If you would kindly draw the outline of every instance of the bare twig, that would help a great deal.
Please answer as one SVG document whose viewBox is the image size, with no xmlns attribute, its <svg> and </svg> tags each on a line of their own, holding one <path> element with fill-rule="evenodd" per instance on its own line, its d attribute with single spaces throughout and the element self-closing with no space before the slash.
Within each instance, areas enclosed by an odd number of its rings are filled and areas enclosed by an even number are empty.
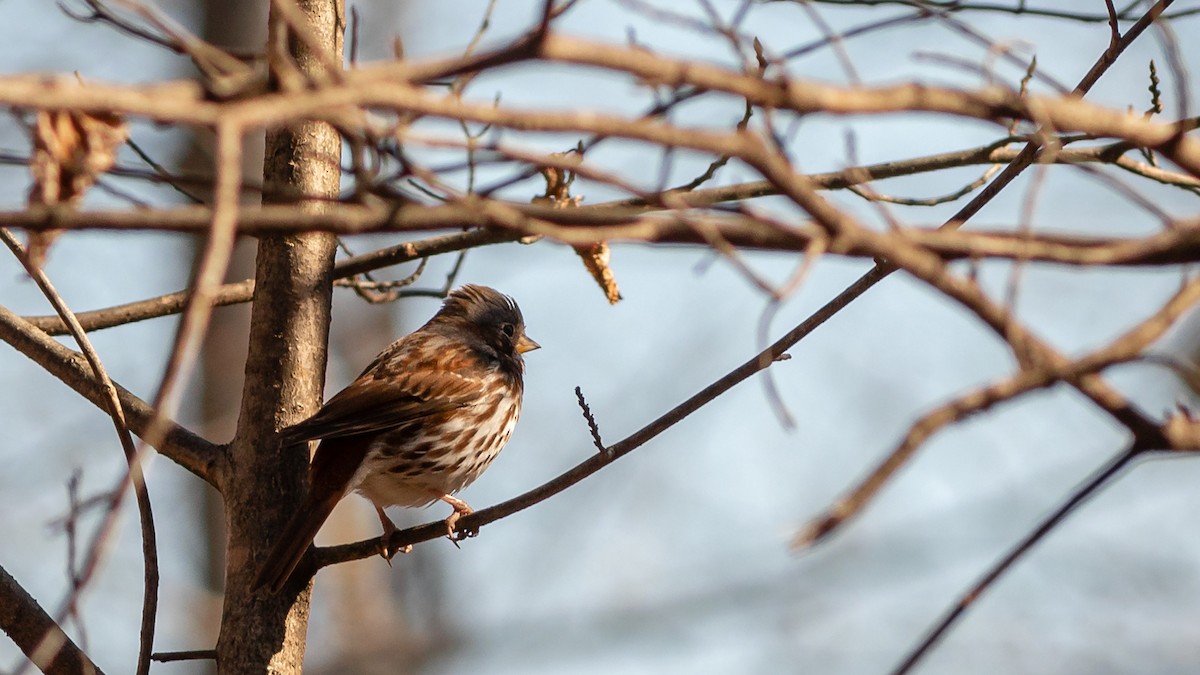
<svg viewBox="0 0 1200 675">
<path fill-rule="evenodd" d="M 608 452 L 601 438 L 596 421 L 583 395 L 581 388 L 577 385 L 575 392 L 579 406 L 586 421 L 594 444 L 598 452 L 603 453 Z"/>
<path fill-rule="evenodd" d="M 1147 449 L 1136 442 L 1114 457 L 1079 486 L 1048 516 L 996 563 L 967 591 L 962 594 L 947 613 L 940 618 L 926 636 L 907 654 L 899 665 L 892 671 L 892 675 L 903 675 L 910 672 L 955 624 L 976 601 L 1008 570 L 1088 499 L 1120 476 L 1129 463 Z"/>
<path fill-rule="evenodd" d="M 985 12 L 1042 17 L 1087 23 L 1105 23 L 1111 21 L 1109 13 L 1092 13 L 1032 5 L 1023 2 L 1009 3 L 987 2 L 964 2 L 957 0 L 921 0 L 920 4 L 939 11 L 962 13 L 976 13 Z M 821 4 L 861 7 L 892 5 L 912 6 L 912 0 L 810 0 Z M 1163 19 L 1174 19 L 1200 14 L 1200 8 L 1188 8 L 1164 15 Z M 1116 17 L 1122 21 L 1130 21 L 1133 17 L 1123 11 Z M 794 1 L 792 0 L 772 0 L 776 1 Z"/>
<path fill-rule="evenodd" d="M 152 655 L 152 659 L 157 662 L 174 662 L 192 660 L 213 660 L 217 658 L 216 650 L 208 649 L 206 650 L 196 650 L 156 652 Z"/>
<path fill-rule="evenodd" d="M 220 289 L 231 257 L 236 234 L 243 131 L 237 124 L 222 123 L 217 130 L 216 180 L 211 228 L 199 261 L 188 299 L 158 391 L 152 404 L 154 414 L 142 436 L 147 445 L 155 447 L 164 439 L 171 415 L 177 408 L 179 398 L 196 359 L 211 316 L 213 301 Z"/>
<path fill-rule="evenodd" d="M 419 241 L 403 243 L 337 262 L 334 269 L 335 278 L 342 279 L 371 270 L 477 246 L 511 242 L 519 238 L 519 234 L 495 230 L 475 230 L 470 232 L 441 236 Z M 80 313 L 78 318 L 87 330 L 96 330 L 178 313 L 186 306 L 189 291 L 182 291 L 115 307 Z M 222 285 L 213 298 L 213 307 L 248 302 L 252 299 L 255 286 L 253 279 Z M 27 321 L 51 335 L 63 334 L 65 328 L 57 317 L 29 317 Z"/>
<path fill-rule="evenodd" d="M 950 424 L 1026 393 L 1064 381 L 1086 388 L 1085 380 L 1105 367 L 1138 358 L 1146 347 L 1165 332 L 1181 314 L 1200 300 L 1200 279 L 1187 284 L 1155 313 L 1104 347 L 1072 362 L 1052 364 L 1041 361 L 1035 368 L 1023 370 L 1011 376 L 962 396 L 926 414 L 913 424 L 901 442 L 873 471 L 845 496 L 837 500 L 825 513 L 810 521 L 793 540 L 794 547 L 806 547 L 818 541 L 862 510 L 879 491 L 933 434 Z M 1167 447 L 1156 424 L 1140 426 L 1133 424 L 1135 432 L 1149 445 L 1153 439 L 1159 447 Z"/>
</svg>

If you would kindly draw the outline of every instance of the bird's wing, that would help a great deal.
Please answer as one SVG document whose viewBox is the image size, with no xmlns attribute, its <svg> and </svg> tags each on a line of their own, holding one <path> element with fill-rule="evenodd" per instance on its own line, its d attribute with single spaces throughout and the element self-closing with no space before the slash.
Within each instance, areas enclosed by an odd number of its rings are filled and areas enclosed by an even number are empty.
<svg viewBox="0 0 1200 675">
<path fill-rule="evenodd" d="M 333 397 L 313 416 L 280 432 L 285 443 L 352 436 L 386 430 L 405 423 L 472 404 L 483 396 L 484 389 L 482 380 L 446 370 L 419 370 L 405 373 L 391 373 L 386 377 L 372 377 L 369 371 L 357 381 Z"/>
</svg>

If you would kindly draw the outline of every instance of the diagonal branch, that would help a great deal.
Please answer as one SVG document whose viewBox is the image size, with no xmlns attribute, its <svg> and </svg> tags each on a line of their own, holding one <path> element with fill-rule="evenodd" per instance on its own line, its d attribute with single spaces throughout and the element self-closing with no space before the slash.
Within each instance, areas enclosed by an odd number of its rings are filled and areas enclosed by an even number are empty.
<svg viewBox="0 0 1200 675">
<path fill-rule="evenodd" d="M 62 629 L 39 604 L 4 568 L 0 566 L 0 629 L 12 639 L 34 666 L 46 675 L 103 675 L 101 671 L 92 661 L 65 633 Z"/>
<path fill-rule="evenodd" d="M 1079 382 L 1087 378 L 1096 378 L 1094 374 L 1111 365 L 1130 361 L 1140 356 L 1146 347 L 1165 333 L 1183 313 L 1200 301 L 1200 280 L 1194 280 L 1179 291 L 1155 313 L 1101 349 L 1067 364 L 1059 365 L 1042 363 L 962 396 L 928 413 L 915 422 L 895 449 L 865 478 L 845 496 L 839 499 L 823 514 L 812 520 L 793 541 L 793 546 L 802 547 L 815 543 L 864 509 L 883 487 L 929 438 L 948 425 L 1030 392 L 1064 381 L 1080 386 Z M 1166 447 L 1166 442 L 1161 431 L 1156 426 L 1139 426 L 1134 435 L 1144 444 Z"/>
<path fill-rule="evenodd" d="M 1099 490 L 1120 477 L 1130 462 L 1150 448 L 1135 440 L 1132 444 L 1114 457 L 1079 486 L 1048 516 L 985 573 L 969 590 L 962 594 L 951 608 L 937 622 L 927 635 L 908 653 L 891 675 L 904 675 L 910 672 L 979 598 L 1006 572 L 1021 558 Z"/>
<path fill-rule="evenodd" d="M 587 459 L 561 475 L 523 494 L 493 506 L 462 517 L 458 522 L 461 529 L 473 531 L 544 501 L 589 477 L 615 461 L 639 448 L 748 378 L 782 359 L 786 351 L 808 333 L 802 324 L 753 357 L 631 435 L 599 452 L 593 452 Z M 370 557 L 378 554 L 380 542 L 377 538 L 351 544 L 315 549 L 315 555 L 306 556 L 296 574 L 310 574 L 328 565 Z M 443 537 L 446 533 L 445 522 L 438 521 L 394 532 L 385 543 L 391 549 Z"/>
<path fill-rule="evenodd" d="M 28 357 L 52 375 L 102 409 L 106 404 L 101 387 L 82 355 L 64 346 L 4 307 L 0 305 L 0 338 Z M 155 448 L 162 454 L 220 490 L 224 465 L 221 446 L 210 442 L 176 424 L 170 424 Z M 155 413 L 147 403 L 114 382 L 131 431 L 142 435 Z"/>
<path fill-rule="evenodd" d="M 170 420 L 197 358 L 213 309 L 213 297 L 218 293 L 227 270 L 236 239 L 238 192 L 242 151 L 242 128 L 229 122 L 217 128 L 216 186 L 211 226 L 203 248 L 189 295 L 158 390 L 150 407 L 152 414 L 140 434 L 152 448 L 160 444 L 173 424 Z"/>
</svg>

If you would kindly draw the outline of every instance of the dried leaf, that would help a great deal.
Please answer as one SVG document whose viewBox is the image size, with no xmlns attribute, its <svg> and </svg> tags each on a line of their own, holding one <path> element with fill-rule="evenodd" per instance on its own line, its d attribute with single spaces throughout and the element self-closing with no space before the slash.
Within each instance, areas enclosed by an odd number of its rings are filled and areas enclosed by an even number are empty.
<svg viewBox="0 0 1200 675">
<path fill-rule="evenodd" d="M 605 241 L 573 247 L 583 261 L 586 268 L 600 286 L 610 304 L 615 304 L 622 299 L 612 270 L 609 264 L 611 250 Z M 570 187 L 576 175 L 573 171 L 559 167 L 545 166 L 540 171 L 547 184 L 545 193 L 533 199 L 533 203 L 544 204 L 557 208 L 569 208 L 578 207 L 583 200 L 583 196 L 571 196 Z M 565 157 L 573 153 L 579 154 L 580 150 L 556 154 L 552 156 Z"/>
<path fill-rule="evenodd" d="M 607 242 L 599 242 L 594 244 L 574 247 L 582 259 L 586 268 L 597 282 L 605 294 L 610 304 L 615 304 L 622 299 L 612 270 L 609 264 L 611 252 Z"/>
<path fill-rule="evenodd" d="M 95 183 L 99 175 L 111 168 L 115 162 L 117 149 L 128 139 L 128 127 L 116 114 L 55 110 L 38 112 L 33 135 L 33 154 L 31 160 L 33 183 L 29 196 L 29 204 L 35 206 L 79 205 L 87 189 Z M 31 261 L 39 267 L 44 261 L 47 249 L 61 231 L 57 230 L 30 232 L 28 252 Z"/>
</svg>

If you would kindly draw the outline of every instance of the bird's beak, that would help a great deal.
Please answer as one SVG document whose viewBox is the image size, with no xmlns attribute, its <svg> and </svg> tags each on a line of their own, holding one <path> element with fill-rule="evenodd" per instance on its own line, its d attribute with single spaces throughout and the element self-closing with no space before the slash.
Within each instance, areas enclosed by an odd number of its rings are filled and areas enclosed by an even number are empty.
<svg viewBox="0 0 1200 675">
<path fill-rule="evenodd" d="M 516 349 L 520 354 L 541 348 L 539 344 L 527 336 L 522 334 L 516 345 Z"/>
</svg>

